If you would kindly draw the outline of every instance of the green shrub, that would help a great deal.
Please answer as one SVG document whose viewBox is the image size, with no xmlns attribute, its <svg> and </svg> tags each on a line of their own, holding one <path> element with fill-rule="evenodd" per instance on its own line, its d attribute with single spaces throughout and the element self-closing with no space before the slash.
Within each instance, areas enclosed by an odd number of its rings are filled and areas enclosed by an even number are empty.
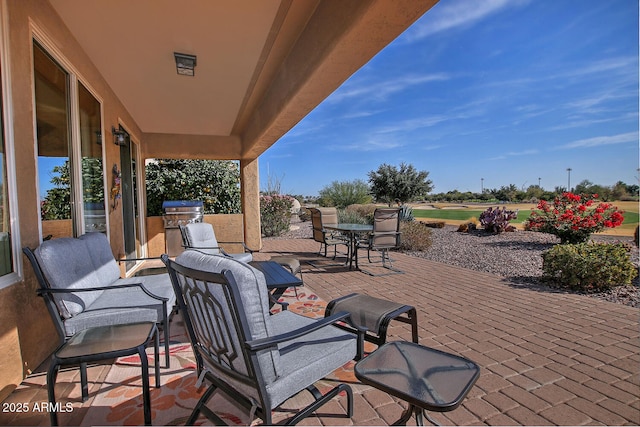
<svg viewBox="0 0 640 427">
<path fill-rule="evenodd" d="M 623 244 L 586 243 L 572 244 L 556 245 L 551 249 L 543 253 L 543 279 L 558 287 L 589 292 L 600 292 L 621 285 L 629 285 L 637 274 L 637 270 L 629 259 L 629 248 Z"/>
<path fill-rule="evenodd" d="M 285 195 L 268 195 L 260 197 L 260 204 L 261 224 L 262 234 L 267 237 L 274 236 L 278 236 L 289 229 L 290 225 L 291 209 L 293 205 L 293 198 Z"/>
<path fill-rule="evenodd" d="M 400 250 L 413 251 L 425 251 L 432 245 L 431 234 L 431 230 L 424 223 L 417 221 L 402 221 L 400 225 L 401 239 Z"/>
<path fill-rule="evenodd" d="M 348 215 L 356 215 L 366 219 L 364 223 L 373 224 L 373 214 L 378 205 L 372 204 L 353 204 L 345 207 L 345 213 Z"/>
<path fill-rule="evenodd" d="M 362 215 L 358 210 L 348 209 L 337 209 L 338 215 L 338 221 L 341 223 L 364 224 L 372 224 L 373 222 L 372 215 L 370 219 Z"/>
</svg>

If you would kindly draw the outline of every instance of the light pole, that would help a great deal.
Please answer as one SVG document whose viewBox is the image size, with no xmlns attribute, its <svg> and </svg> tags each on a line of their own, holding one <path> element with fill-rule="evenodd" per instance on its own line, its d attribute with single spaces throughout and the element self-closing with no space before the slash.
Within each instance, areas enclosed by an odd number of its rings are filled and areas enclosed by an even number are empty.
<svg viewBox="0 0 640 427">
<path fill-rule="evenodd" d="M 541 188 L 541 179 L 542 178 L 538 177 L 538 187 Z"/>
<path fill-rule="evenodd" d="M 484 185 L 483 187 L 484 178 L 481 178 L 481 194 L 485 193 L 484 192 Z"/>
<path fill-rule="evenodd" d="M 568 176 L 568 184 L 567 191 L 571 192 L 571 184 L 570 186 L 571 179 L 570 175 L 571 175 L 572 168 L 567 168 Z"/>
</svg>

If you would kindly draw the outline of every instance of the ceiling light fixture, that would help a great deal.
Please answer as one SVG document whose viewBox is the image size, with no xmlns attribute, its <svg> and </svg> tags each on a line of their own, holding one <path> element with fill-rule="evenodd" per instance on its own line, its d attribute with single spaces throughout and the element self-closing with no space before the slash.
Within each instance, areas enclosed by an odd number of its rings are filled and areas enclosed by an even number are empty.
<svg viewBox="0 0 640 427">
<path fill-rule="evenodd" d="M 194 76 L 195 72 L 196 60 L 197 59 L 195 55 L 192 55 L 174 52 L 175 62 L 176 60 L 177 74 L 179 75 Z"/>
</svg>

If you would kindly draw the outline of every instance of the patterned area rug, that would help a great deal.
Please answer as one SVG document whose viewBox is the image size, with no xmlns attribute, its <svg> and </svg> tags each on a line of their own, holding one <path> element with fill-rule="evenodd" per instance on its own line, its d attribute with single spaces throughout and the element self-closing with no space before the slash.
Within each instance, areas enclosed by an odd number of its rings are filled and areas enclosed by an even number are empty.
<svg viewBox="0 0 640 427">
<path fill-rule="evenodd" d="M 175 315 L 171 323 L 171 342 L 170 351 L 171 369 L 161 369 L 161 388 L 154 388 L 155 380 L 151 378 L 151 404 L 153 425 L 184 425 L 193 408 L 206 387 L 196 388 L 196 364 L 181 316 Z M 142 392 L 139 356 L 120 357 L 113 366 L 82 423 L 83 426 L 98 425 L 143 425 Z M 297 296 L 290 288 L 281 299 L 289 303 L 289 310 L 308 317 L 318 318 L 324 316 L 326 302 L 322 300 L 307 287 L 298 288 Z M 208 406 L 230 425 L 250 425 L 249 415 L 221 394 L 213 397 Z M 336 381 L 351 383 L 357 383 L 353 373 L 354 362 L 350 362 L 316 385 L 323 392 L 334 386 Z M 300 397 L 296 397 L 282 405 L 274 415 L 274 421 L 286 417 L 297 408 L 303 407 L 307 399 L 300 392 Z M 150 372 L 153 376 L 153 354 L 150 348 L 149 353 Z M 196 424 L 211 424 L 202 416 Z M 164 360 L 163 344 L 161 346 L 160 362 Z"/>
</svg>

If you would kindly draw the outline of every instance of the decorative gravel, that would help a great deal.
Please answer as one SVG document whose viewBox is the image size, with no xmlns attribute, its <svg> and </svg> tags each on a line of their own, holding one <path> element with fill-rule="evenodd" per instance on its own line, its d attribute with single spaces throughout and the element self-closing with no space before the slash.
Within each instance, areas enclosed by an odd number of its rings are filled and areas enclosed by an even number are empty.
<svg viewBox="0 0 640 427">
<path fill-rule="evenodd" d="M 559 243 L 559 239 L 552 235 L 538 232 L 520 231 L 497 234 L 487 233 L 483 230 L 477 230 L 466 233 L 457 232 L 457 226 L 448 225 L 441 229 L 431 228 L 432 246 L 425 252 L 406 252 L 408 255 L 498 275 L 508 278 L 514 283 L 524 286 L 541 286 L 542 264 L 542 252 Z M 632 286 L 621 286 L 607 292 L 587 294 L 588 296 L 640 308 L 640 287 L 637 276 Z M 311 222 L 302 222 L 293 217 L 290 231 L 282 235 L 278 239 L 312 238 Z M 594 241 L 627 242 L 632 248 L 630 255 L 637 268 L 639 256 L 637 247 L 633 245 L 633 237 L 593 236 Z"/>
</svg>

